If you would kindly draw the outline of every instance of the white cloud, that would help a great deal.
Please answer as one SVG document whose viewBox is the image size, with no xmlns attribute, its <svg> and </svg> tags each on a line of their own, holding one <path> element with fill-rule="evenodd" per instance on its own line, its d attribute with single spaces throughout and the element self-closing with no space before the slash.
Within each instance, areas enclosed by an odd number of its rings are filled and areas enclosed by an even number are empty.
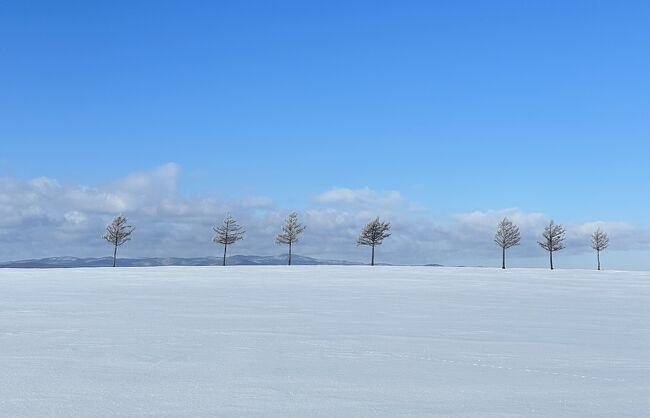
<svg viewBox="0 0 650 418">
<path fill-rule="evenodd" d="M 493 232 L 494 228 L 505 216 L 518 225 L 522 229 L 526 229 L 537 228 L 546 222 L 546 217 L 540 213 L 527 213 L 522 211 L 517 208 L 485 211 L 476 211 L 468 213 L 454 215 L 453 217 L 459 224 L 472 229 L 486 229 Z"/>
<path fill-rule="evenodd" d="M 73 210 L 74 211 L 66 212 L 64 215 L 64 219 L 69 223 L 75 225 L 83 224 L 87 219 L 87 216 L 79 211 Z"/>
<path fill-rule="evenodd" d="M 319 203 L 334 204 L 345 204 L 365 207 L 370 206 L 379 207 L 394 206 L 403 204 L 404 200 L 401 194 L 395 191 L 385 191 L 379 192 L 366 188 L 357 189 L 341 188 L 335 188 L 320 194 L 315 197 L 315 201 Z"/>
</svg>

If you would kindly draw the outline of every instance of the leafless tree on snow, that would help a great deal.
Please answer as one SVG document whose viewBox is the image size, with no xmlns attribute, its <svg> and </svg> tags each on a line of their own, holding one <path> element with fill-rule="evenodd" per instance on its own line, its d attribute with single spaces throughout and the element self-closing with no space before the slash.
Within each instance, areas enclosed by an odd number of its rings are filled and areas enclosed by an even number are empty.
<svg viewBox="0 0 650 418">
<path fill-rule="evenodd" d="M 494 241 L 502 250 L 502 269 L 506 269 L 506 250 L 512 247 L 520 245 L 521 238 L 518 226 L 507 218 L 504 218 L 498 225 L 496 235 L 495 233 Z"/>
<path fill-rule="evenodd" d="M 371 265 L 375 266 L 375 247 L 382 244 L 383 240 L 391 235 L 389 232 L 391 227 L 389 222 L 382 222 L 378 217 L 363 227 L 357 240 L 357 245 L 371 246 L 372 250 Z"/>
<path fill-rule="evenodd" d="M 222 266 L 226 266 L 227 249 L 228 245 L 231 245 L 242 239 L 245 232 L 243 229 L 232 216 L 228 214 L 221 225 L 217 227 L 213 227 L 213 229 L 216 234 L 212 241 L 215 243 L 224 245 L 223 260 Z"/>
<path fill-rule="evenodd" d="M 563 226 L 559 224 L 555 224 L 552 219 L 543 232 L 543 239 L 537 243 L 544 249 L 549 252 L 550 260 L 550 267 L 552 271 L 554 269 L 553 260 L 553 253 L 561 250 L 565 248 L 565 244 L 564 244 L 566 232 Z"/>
<path fill-rule="evenodd" d="M 288 245 L 288 265 L 291 265 L 292 261 L 292 245 L 298 241 L 298 237 L 307 227 L 298 222 L 297 212 L 292 212 L 285 220 L 282 228 L 282 232 L 276 236 L 276 243 L 280 245 Z"/>
<path fill-rule="evenodd" d="M 591 241 L 591 245 L 593 249 L 597 252 L 597 267 L 600 272 L 601 266 L 600 253 L 604 250 L 608 248 L 609 244 L 609 239 L 608 234 L 604 232 L 599 228 L 592 234 Z"/>
<path fill-rule="evenodd" d="M 127 242 L 131 240 L 131 235 L 135 229 L 135 228 L 127 224 L 128 220 L 125 216 L 120 215 L 115 217 L 111 223 L 106 227 L 106 231 L 103 238 L 114 246 L 113 263 L 113 267 L 116 267 L 116 257 L 118 248 Z"/>
</svg>

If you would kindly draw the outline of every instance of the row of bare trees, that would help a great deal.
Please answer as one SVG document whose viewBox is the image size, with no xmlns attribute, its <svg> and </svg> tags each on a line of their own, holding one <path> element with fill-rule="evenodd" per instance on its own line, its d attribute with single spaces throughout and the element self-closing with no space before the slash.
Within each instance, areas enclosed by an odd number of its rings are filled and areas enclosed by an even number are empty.
<svg viewBox="0 0 650 418">
<path fill-rule="evenodd" d="M 371 265 L 375 266 L 375 250 L 390 234 L 391 224 L 376 218 L 363 227 L 357 239 L 357 246 L 371 246 Z M 245 230 L 229 213 L 221 224 L 213 228 L 215 235 L 213 239 L 214 243 L 223 245 L 223 258 L 222 265 L 226 265 L 228 246 L 244 238 Z M 554 269 L 553 257 L 555 253 L 565 248 L 566 230 L 561 224 L 556 224 L 552 219 L 542 232 L 542 239 L 536 243 L 549 253 L 550 269 Z M 116 264 L 117 249 L 131 239 L 134 228 L 128 224 L 127 218 L 121 215 L 114 218 L 112 222 L 107 227 L 103 238 L 113 246 L 113 268 Z M 506 217 L 498 224 L 494 242 L 502 249 L 502 268 L 506 270 L 506 250 L 521 244 L 521 236 L 519 227 Z M 276 243 L 280 245 L 288 245 L 288 265 L 292 265 L 292 250 L 299 237 L 305 231 L 306 226 L 300 223 L 296 212 L 291 212 L 284 221 L 281 232 L 276 236 Z M 609 247 L 609 236 L 599 228 L 591 235 L 591 246 L 597 253 L 598 270 L 601 270 L 600 253 Z"/>
<path fill-rule="evenodd" d="M 542 239 L 536 243 L 549 253 L 550 269 L 554 269 L 553 257 L 554 253 L 565 248 L 566 230 L 561 224 L 556 224 L 552 219 L 542 232 Z M 502 249 L 502 268 L 506 270 L 506 253 L 507 249 L 520 245 L 521 241 L 521 235 L 518 226 L 514 224 L 511 220 L 505 218 L 497 225 L 497 231 L 494 238 L 494 242 Z M 600 253 L 609 247 L 609 235 L 599 228 L 591 235 L 591 247 L 597 252 L 597 268 L 601 271 Z"/>
<path fill-rule="evenodd" d="M 224 251 L 222 265 L 226 266 L 227 248 L 231 245 L 244 238 L 245 231 L 229 213 L 220 226 L 212 228 L 216 234 L 213 240 L 214 243 L 223 245 Z M 298 240 L 299 235 L 306 229 L 305 225 L 299 223 L 297 213 L 291 212 L 282 225 L 282 231 L 276 237 L 276 243 L 282 245 L 288 245 L 288 265 L 292 265 L 292 247 Z"/>
<path fill-rule="evenodd" d="M 381 245 L 384 239 L 390 236 L 390 223 L 381 221 L 378 217 L 363 227 L 357 240 L 357 246 L 371 246 L 371 265 L 375 265 L 375 250 L 376 246 Z M 223 245 L 224 249 L 222 265 L 226 266 L 226 261 L 227 247 L 244 238 L 245 231 L 229 213 L 226 217 L 221 225 L 213 228 L 215 235 L 213 242 Z M 280 245 L 288 245 L 288 265 L 292 265 L 292 251 L 293 245 L 297 242 L 300 235 L 305 231 L 306 227 L 298 221 L 297 213 L 291 212 L 282 225 L 282 230 L 276 237 L 276 243 Z"/>
<path fill-rule="evenodd" d="M 222 266 L 226 265 L 228 247 L 243 239 L 246 231 L 229 213 L 220 225 L 212 228 L 215 234 L 212 242 L 223 245 L 223 251 Z M 384 239 L 390 236 L 390 223 L 382 221 L 376 218 L 363 227 L 357 240 L 357 246 L 370 246 L 372 250 L 371 265 L 375 265 L 375 247 L 382 244 Z M 113 246 L 113 267 L 116 266 L 118 248 L 131 240 L 131 236 L 135 228 L 128 224 L 127 218 L 120 214 L 108 225 L 103 238 Z M 306 226 L 300 223 L 296 212 L 291 212 L 283 223 L 281 231 L 276 237 L 276 243 L 280 245 L 288 245 L 288 265 L 292 265 L 292 250 L 299 237 L 305 231 Z"/>
</svg>

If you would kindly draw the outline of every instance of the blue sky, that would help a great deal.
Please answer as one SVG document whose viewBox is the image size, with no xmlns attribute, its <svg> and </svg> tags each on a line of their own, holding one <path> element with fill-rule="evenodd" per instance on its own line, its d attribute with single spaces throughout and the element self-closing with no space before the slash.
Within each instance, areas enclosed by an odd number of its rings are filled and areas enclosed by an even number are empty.
<svg viewBox="0 0 650 418">
<path fill-rule="evenodd" d="M 16 183 L 46 177 L 68 187 L 106 188 L 133 173 L 153 172 L 173 163 L 173 193 L 185 199 L 211 199 L 232 206 L 244 199 L 270 199 L 273 210 L 297 209 L 306 212 L 324 203 L 318 196 L 334 189 L 347 189 L 380 197 L 395 192 L 410 207 L 421 208 L 409 218 L 427 218 L 440 225 L 452 225 L 457 214 L 492 213 L 514 208 L 525 214 L 538 213 L 575 226 L 591 222 L 625 222 L 644 234 L 650 225 L 647 162 L 650 146 L 650 3 L 646 2 L 401 2 L 33 2 L 0 2 L 0 175 Z M 69 201 L 60 215 L 78 210 Z M 25 248 L 11 256 L 28 256 L 33 249 Z M 265 207 L 251 209 L 255 213 L 272 210 Z"/>
</svg>

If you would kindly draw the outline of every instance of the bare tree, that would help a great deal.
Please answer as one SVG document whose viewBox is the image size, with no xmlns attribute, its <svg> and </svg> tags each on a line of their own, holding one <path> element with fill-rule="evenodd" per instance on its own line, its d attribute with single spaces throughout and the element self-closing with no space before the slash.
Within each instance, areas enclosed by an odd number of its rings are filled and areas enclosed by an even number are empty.
<svg viewBox="0 0 650 418">
<path fill-rule="evenodd" d="M 227 247 L 242 239 L 245 232 L 243 229 L 232 216 L 228 214 L 221 225 L 217 227 L 213 227 L 213 229 L 216 234 L 212 241 L 215 243 L 224 245 L 223 260 L 223 266 L 226 266 Z"/>
<path fill-rule="evenodd" d="M 363 227 L 357 240 L 357 245 L 371 246 L 372 250 L 371 265 L 374 266 L 375 262 L 375 246 L 382 244 L 383 240 L 391 235 L 389 232 L 391 227 L 389 222 L 383 222 L 377 217 L 376 219 L 370 222 Z"/>
<path fill-rule="evenodd" d="M 565 248 L 564 244 L 566 232 L 563 226 L 559 224 L 555 224 L 552 219 L 549 224 L 545 228 L 543 235 L 543 239 L 537 242 L 542 248 L 549 252 L 550 258 L 550 267 L 552 271 L 554 269 L 553 260 L 553 253 L 561 250 Z"/>
<path fill-rule="evenodd" d="M 284 244 L 288 244 L 289 248 L 288 253 L 288 265 L 291 265 L 292 261 L 292 245 L 298 241 L 298 237 L 307 227 L 298 222 L 297 213 L 292 211 L 285 220 L 282 228 L 282 232 L 276 236 L 276 243 L 280 245 Z"/>
<path fill-rule="evenodd" d="M 494 241 L 502 250 L 502 269 L 506 269 L 506 250 L 512 247 L 520 245 L 521 238 L 518 226 L 507 218 L 504 218 L 498 225 L 496 235 L 495 233 Z"/>
<path fill-rule="evenodd" d="M 113 263 L 113 267 L 116 267 L 116 257 L 118 248 L 127 242 L 131 240 L 131 235 L 135 229 L 135 228 L 127 224 L 128 220 L 125 216 L 120 215 L 115 217 L 111 223 L 106 227 L 106 231 L 103 238 L 114 246 Z"/>
<path fill-rule="evenodd" d="M 599 228 L 592 234 L 591 241 L 591 245 L 593 249 L 597 252 L 598 270 L 600 271 L 601 269 L 600 252 L 608 248 L 609 244 L 609 239 L 608 234 L 604 232 Z"/>
</svg>

